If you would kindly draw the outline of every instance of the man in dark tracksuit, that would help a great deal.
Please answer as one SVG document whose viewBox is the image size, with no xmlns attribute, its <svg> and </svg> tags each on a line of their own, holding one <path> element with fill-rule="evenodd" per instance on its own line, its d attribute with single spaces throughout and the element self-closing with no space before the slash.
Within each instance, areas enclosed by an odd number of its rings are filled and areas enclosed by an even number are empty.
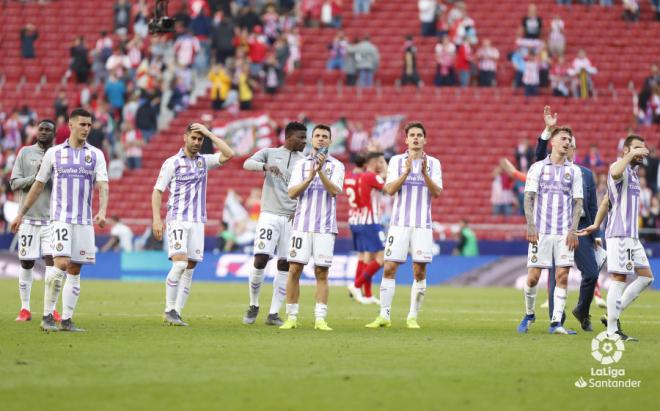
<svg viewBox="0 0 660 411">
<path fill-rule="evenodd" d="M 595 232 L 590 235 L 578 237 L 579 245 L 574 254 L 575 263 L 582 276 L 578 303 L 572 312 L 584 331 L 593 331 L 589 312 L 599 274 L 595 253 L 595 240 L 600 237 L 600 232 Z M 592 172 L 587 168 L 579 166 L 582 173 L 582 177 L 584 201 L 584 212 L 579 222 L 578 229 L 583 229 L 594 223 L 598 207 L 594 178 Z M 546 107 L 545 117 L 546 123 L 546 128 L 538 141 L 536 149 L 536 162 L 545 159 L 548 151 L 547 147 L 550 134 L 549 129 L 556 124 L 556 113 L 554 117 L 550 114 L 549 107 Z M 553 311 L 553 300 L 555 284 L 554 265 L 548 277 L 549 281 L 548 293 L 549 305 L 549 311 L 551 318 Z M 573 161 L 570 151 L 568 160 Z"/>
</svg>

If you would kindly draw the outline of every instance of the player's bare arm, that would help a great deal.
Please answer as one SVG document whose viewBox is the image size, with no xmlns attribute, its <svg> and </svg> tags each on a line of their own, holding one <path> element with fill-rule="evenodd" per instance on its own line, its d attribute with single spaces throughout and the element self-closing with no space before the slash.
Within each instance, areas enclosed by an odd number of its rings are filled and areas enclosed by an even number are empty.
<svg viewBox="0 0 660 411">
<path fill-rule="evenodd" d="M 335 196 L 342 192 L 342 189 L 333 184 L 326 174 L 322 170 L 321 168 L 325 161 L 325 156 L 320 154 L 317 164 L 317 171 L 320 179 L 323 185 L 330 195 Z"/>
<path fill-rule="evenodd" d="M 551 107 L 546 105 L 544 108 L 544 112 L 545 132 L 551 133 L 552 129 L 557 125 L 558 114 L 556 113 L 552 114 L 552 112 Z"/>
<path fill-rule="evenodd" d="M 97 214 L 94 218 L 94 223 L 98 225 L 101 229 L 105 226 L 106 222 L 106 218 L 107 208 L 109 197 L 109 185 L 107 181 L 98 181 L 97 184 L 99 192 L 99 210 Z"/>
<path fill-rule="evenodd" d="M 578 246 L 578 239 L 576 233 L 579 222 L 583 208 L 583 198 L 578 198 L 573 200 L 572 221 L 571 229 L 569 231 L 567 235 L 566 243 L 571 251 L 575 250 Z"/>
<path fill-rule="evenodd" d="M 433 198 L 437 198 L 442 191 L 441 187 L 434 183 L 429 175 L 427 167 L 428 167 L 428 162 L 425 154 L 422 166 L 422 174 L 424 178 L 425 183 L 429 190 L 429 192 Z"/>
<path fill-rule="evenodd" d="M 198 123 L 191 124 L 191 131 L 200 133 L 209 138 L 213 144 L 215 148 L 219 150 L 220 154 L 220 163 L 223 164 L 230 160 L 230 159 L 234 157 L 234 152 L 229 145 L 214 134 L 203 125 Z"/>
<path fill-rule="evenodd" d="M 583 236 L 587 236 L 599 230 L 603 220 L 607 214 L 609 207 L 610 201 L 609 203 L 609 199 L 606 195 L 601 202 L 595 218 L 593 224 L 577 232 L 577 237 Z"/>
<path fill-rule="evenodd" d="M 412 158 L 409 156 L 406 161 L 403 173 L 395 180 L 389 183 L 384 186 L 383 191 L 389 195 L 393 195 L 400 190 L 411 171 L 412 167 Z"/>
<path fill-rule="evenodd" d="M 301 194 L 304 192 L 311 183 L 315 177 L 318 171 L 318 165 L 313 166 L 308 177 L 301 183 L 299 185 L 292 187 L 288 190 L 288 194 L 291 199 L 297 198 Z"/>
<path fill-rule="evenodd" d="M 11 232 L 16 233 L 21 224 L 22 220 L 25 215 L 36 201 L 44 188 L 45 184 L 39 181 L 35 181 L 27 195 L 25 201 L 18 214 L 14 220 L 11 224 Z"/>
<path fill-rule="evenodd" d="M 161 214 L 162 192 L 154 188 L 152 195 L 152 232 L 156 240 L 161 241 L 163 237 L 163 223 L 161 218 Z"/>
<path fill-rule="evenodd" d="M 536 245 L 538 242 L 538 231 L 534 222 L 534 204 L 536 200 L 536 193 L 534 192 L 526 191 L 524 194 L 524 208 L 525 216 L 527 223 L 527 241 L 531 243 Z"/>
<path fill-rule="evenodd" d="M 634 158 L 639 156 L 644 157 L 649 156 L 649 150 L 645 147 L 637 147 L 632 149 L 616 162 L 612 166 L 610 170 L 611 175 L 614 180 L 620 180 L 622 177 L 626 168 L 631 162 Z"/>
</svg>

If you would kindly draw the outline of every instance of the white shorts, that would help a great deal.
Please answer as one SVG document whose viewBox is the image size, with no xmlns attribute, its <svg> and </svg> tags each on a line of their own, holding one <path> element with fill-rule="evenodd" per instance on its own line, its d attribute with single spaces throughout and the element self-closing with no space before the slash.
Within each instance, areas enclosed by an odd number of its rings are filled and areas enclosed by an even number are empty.
<svg viewBox="0 0 660 411">
<path fill-rule="evenodd" d="M 265 254 L 272 258 L 273 256 L 277 255 L 278 259 L 286 259 L 289 253 L 289 246 L 291 242 L 290 238 L 292 222 L 287 216 L 283 216 L 262 212 L 259 217 L 257 225 L 254 243 L 254 254 Z"/>
<path fill-rule="evenodd" d="M 293 231 L 291 236 L 288 262 L 300 263 L 306 265 L 311 257 L 313 256 L 315 266 L 324 267 L 331 267 L 334 251 L 334 246 L 336 235 L 329 233 L 312 233 L 297 231 Z"/>
<path fill-rule="evenodd" d="M 199 262 L 203 260 L 204 244 L 204 224 L 195 222 L 167 221 L 168 252 L 168 258 L 180 254 L 186 254 L 189 260 Z"/>
<path fill-rule="evenodd" d="M 23 223 L 19 226 L 18 235 L 18 252 L 19 260 L 36 260 L 47 255 L 52 255 L 51 238 L 51 234 L 50 225 L 42 225 L 42 226 Z"/>
<path fill-rule="evenodd" d="M 649 268 L 649 262 L 644 248 L 642 244 L 638 239 L 625 237 L 614 237 L 606 239 L 607 251 L 607 262 L 608 272 L 618 274 L 633 274 L 635 269 L 645 268 Z"/>
<path fill-rule="evenodd" d="M 92 225 L 71 224 L 58 221 L 53 221 L 50 226 L 51 232 L 51 241 L 54 257 L 69 257 L 72 262 L 82 264 L 95 264 L 95 254 L 96 250 L 94 229 Z"/>
<path fill-rule="evenodd" d="M 432 262 L 433 252 L 433 237 L 431 228 L 420 228 L 410 227 L 390 226 L 386 240 L 385 255 L 384 260 L 402 263 L 406 262 L 409 252 L 414 262 L 427 263 Z"/>
<path fill-rule="evenodd" d="M 540 234 L 537 246 L 529 242 L 528 253 L 528 257 L 527 268 L 552 268 L 554 258 L 555 267 L 571 267 L 574 263 L 574 251 L 571 251 L 566 243 L 567 234 L 562 235 Z"/>
</svg>

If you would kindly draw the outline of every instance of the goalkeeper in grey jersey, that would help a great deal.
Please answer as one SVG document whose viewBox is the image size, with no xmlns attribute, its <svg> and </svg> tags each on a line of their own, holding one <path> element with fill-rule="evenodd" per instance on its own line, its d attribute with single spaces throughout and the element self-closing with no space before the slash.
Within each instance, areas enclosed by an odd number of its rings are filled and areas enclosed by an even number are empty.
<svg viewBox="0 0 660 411">
<path fill-rule="evenodd" d="M 264 276 L 264 269 L 271 258 L 277 256 L 277 272 L 273 284 L 273 294 L 270 310 L 265 324 L 279 326 L 284 323 L 279 316 L 279 311 L 285 299 L 289 266 L 287 259 L 289 248 L 291 225 L 297 202 L 288 197 L 288 183 L 295 163 L 303 158 L 302 152 L 306 145 L 307 126 L 297 122 L 290 122 L 285 129 L 285 144 L 278 148 L 267 148 L 259 151 L 245 161 L 243 168 L 250 171 L 265 172 L 265 177 L 262 191 L 261 210 L 256 230 L 254 245 L 254 265 L 249 277 L 249 289 L 250 303 L 243 319 L 243 324 L 254 324 L 259 311 L 259 295 Z"/>
<path fill-rule="evenodd" d="M 35 259 L 44 258 L 46 265 L 46 274 L 52 269 L 53 262 L 50 233 L 50 199 L 51 195 L 50 182 L 47 182 L 47 188 L 42 191 L 37 200 L 26 215 L 18 231 L 18 256 L 21 263 L 21 269 L 19 273 L 19 291 L 21 302 L 21 309 L 16 321 L 31 321 L 30 297 Z M 50 120 L 42 120 L 38 125 L 37 142 L 33 145 L 24 147 L 19 151 L 12 170 L 10 184 L 21 206 L 34 182 L 45 153 L 52 145 L 55 137 L 55 123 Z M 60 317 L 57 311 L 53 311 L 53 319 L 59 321 Z M 52 313 L 44 313 L 44 317 Z"/>
</svg>

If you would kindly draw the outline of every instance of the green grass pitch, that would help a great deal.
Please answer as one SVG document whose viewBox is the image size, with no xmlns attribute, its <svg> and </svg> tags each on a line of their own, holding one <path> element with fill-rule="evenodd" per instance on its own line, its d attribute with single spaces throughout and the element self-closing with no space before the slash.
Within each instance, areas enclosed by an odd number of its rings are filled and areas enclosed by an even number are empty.
<svg viewBox="0 0 660 411">
<path fill-rule="evenodd" d="M 377 315 L 377 306 L 359 306 L 348 299 L 345 288 L 331 288 L 328 321 L 334 332 L 313 331 L 313 288 L 302 287 L 300 329 L 287 332 L 263 325 L 272 290 L 270 284 L 262 289 L 262 312 L 255 326 L 240 324 L 247 301 L 247 285 L 194 282 L 184 317 L 191 327 L 177 328 L 161 324 L 164 284 L 84 281 L 75 320 L 89 332 L 83 334 L 41 333 L 38 328 L 43 296 L 43 281 L 35 282 L 32 292 L 34 320 L 20 325 L 13 321 L 19 307 L 16 281 L 0 280 L 0 410 L 7 410 L 306 410 L 453 410 L 476 409 L 501 410 L 652 410 L 660 405 L 660 292 L 645 292 L 622 317 L 625 331 L 640 338 L 640 343 L 629 343 L 617 368 L 625 368 L 625 378 L 641 380 L 641 388 L 575 388 L 577 378 L 590 378 L 591 367 L 602 367 L 591 357 L 591 339 L 603 328 L 595 321 L 596 333 L 567 336 L 547 335 L 547 321 L 537 321 L 528 335 L 518 335 L 515 328 L 522 315 L 523 293 L 512 289 L 469 289 L 429 287 L 420 317 L 421 331 L 404 328 L 409 301 L 409 286 L 398 286 L 393 313 L 392 329 L 367 330 L 363 326 Z M 573 307 L 578 293 L 570 292 L 568 308 Z M 567 325 L 578 330 L 575 319 L 569 318 Z M 604 311 L 594 307 L 594 318 Z M 541 291 L 538 304 L 546 297 Z"/>
</svg>

